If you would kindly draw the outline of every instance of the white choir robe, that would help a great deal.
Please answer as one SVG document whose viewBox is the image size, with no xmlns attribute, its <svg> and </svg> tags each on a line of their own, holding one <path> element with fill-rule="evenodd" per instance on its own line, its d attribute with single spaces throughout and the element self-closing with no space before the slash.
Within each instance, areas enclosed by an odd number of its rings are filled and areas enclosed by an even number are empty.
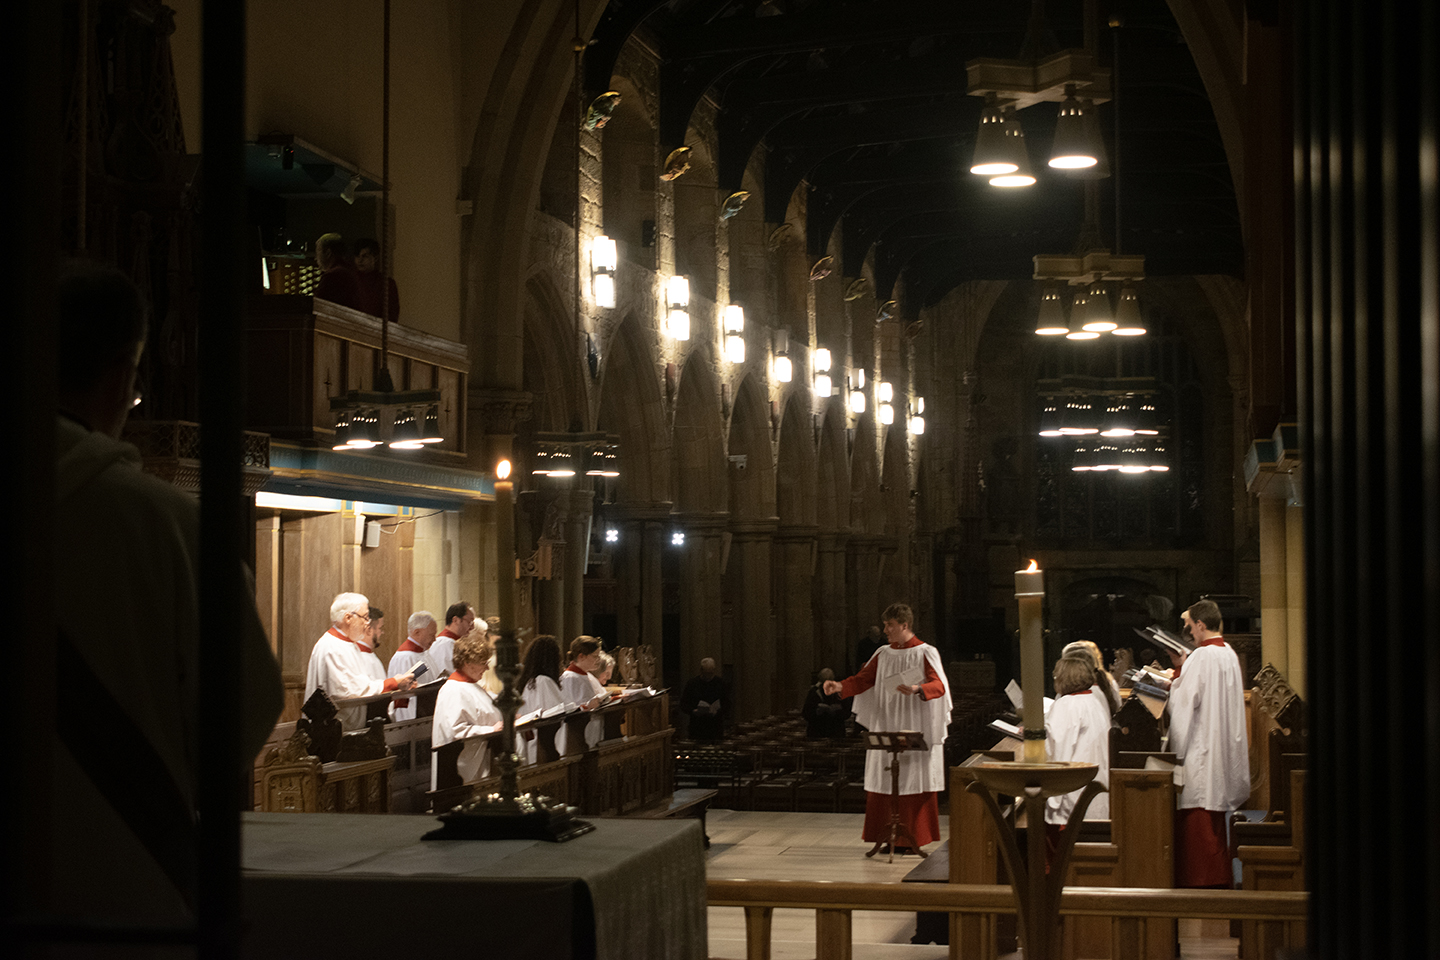
<svg viewBox="0 0 1440 960">
<path fill-rule="evenodd" d="M 951 714 L 952 700 L 939 651 L 927 642 L 899 649 L 888 645 L 880 647 L 872 657 L 876 662 L 876 681 L 873 687 L 856 695 L 853 701 L 853 711 L 859 723 L 871 732 L 917 731 L 924 733 L 929 752 L 910 751 L 899 753 L 899 794 L 906 795 L 940 792 L 945 789 L 944 743 Z M 891 754 L 882 750 L 867 750 L 864 788 L 867 792 L 889 796 L 891 792 Z M 917 695 L 902 695 L 895 690 L 906 674 L 923 679 L 924 666 L 927 661 L 946 688 L 942 696 L 926 700 Z"/>
<path fill-rule="evenodd" d="M 572 702 L 583 706 L 595 697 L 605 693 L 604 687 L 589 673 L 568 667 L 561 673 L 560 692 L 565 702 Z M 587 724 L 585 730 L 585 740 L 587 748 L 593 748 L 602 740 L 604 731 L 604 720 L 599 717 L 593 717 Z"/>
<path fill-rule="evenodd" d="M 1099 767 L 1095 780 L 1108 788 L 1109 760 L 1109 736 L 1112 722 L 1108 701 L 1093 687 L 1087 690 L 1056 698 L 1045 718 L 1048 760 L 1056 762 L 1076 762 L 1095 763 Z M 1046 799 L 1046 823 L 1063 824 L 1067 822 L 1081 792 L 1077 790 Z M 1086 820 L 1109 819 L 1108 793 L 1101 793 L 1093 799 L 1086 812 Z"/>
<path fill-rule="evenodd" d="M 438 667 L 441 676 L 447 676 L 454 671 L 453 656 L 455 637 L 442 629 L 428 651 L 431 658 Z"/>
<path fill-rule="evenodd" d="M 425 650 L 420 648 L 407 638 L 391 657 L 387 669 L 388 676 L 397 677 L 408 672 L 418 664 L 424 662 L 427 666 L 427 672 L 417 680 L 417 684 L 430 682 L 447 675 Z M 413 719 L 417 716 L 418 700 L 412 696 L 407 698 L 398 698 L 408 700 L 405 706 L 393 706 L 392 714 L 395 722 L 399 722 Z"/>
<path fill-rule="evenodd" d="M 562 695 L 559 683 L 547 676 L 538 676 L 528 683 L 523 690 L 518 716 L 560 705 L 567 702 Z M 527 736 L 524 741 L 523 757 L 525 762 L 532 764 L 536 762 L 537 748 L 536 740 Z M 562 724 L 555 734 L 555 748 L 561 756 L 565 755 L 566 727 Z"/>
<path fill-rule="evenodd" d="M 503 721 L 503 716 L 489 695 L 481 686 L 458 673 L 453 673 L 441 688 L 437 698 L 432 728 L 432 749 L 460 740 L 491 732 Z M 474 740 L 465 744 L 457 760 L 457 769 L 463 782 L 468 783 L 486 777 L 489 772 L 489 750 L 486 741 Z M 436 789 L 438 768 L 432 761 L 431 790 Z"/>
<path fill-rule="evenodd" d="M 1183 785 L 1176 805 L 1180 808 L 1197 808 L 1228 813 L 1241 808 L 1251 791 L 1242 670 L 1234 650 L 1224 643 L 1203 643 L 1189 654 L 1171 688 L 1167 706 L 1170 716 L 1169 748 L 1183 763 Z"/>
<path fill-rule="evenodd" d="M 381 694 L 387 689 L 385 667 L 371 649 L 348 639 L 333 628 L 319 638 L 312 650 L 306 674 L 304 700 L 308 700 L 316 689 L 323 689 L 332 700 L 344 699 Z M 338 716 L 345 731 L 361 730 L 365 727 L 366 706 L 339 707 Z"/>
</svg>

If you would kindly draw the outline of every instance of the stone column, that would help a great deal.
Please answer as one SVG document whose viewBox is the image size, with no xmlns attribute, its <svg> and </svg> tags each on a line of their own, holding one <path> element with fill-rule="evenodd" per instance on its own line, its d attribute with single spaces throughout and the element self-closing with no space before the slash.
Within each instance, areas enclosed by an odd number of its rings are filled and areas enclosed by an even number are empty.
<svg viewBox="0 0 1440 960">
<path fill-rule="evenodd" d="M 664 677 L 663 596 L 661 552 L 664 548 L 664 526 L 660 521 L 650 520 L 640 525 L 643 532 L 640 549 L 639 628 L 638 643 L 649 645 L 656 660 L 656 666 L 660 676 Z M 676 674 L 683 679 L 684 673 Z"/>
<path fill-rule="evenodd" d="M 801 703 L 813 671 L 824 664 L 816 664 L 815 626 L 812 608 L 816 536 L 816 527 L 808 526 L 781 526 L 774 537 L 775 595 L 778 667 L 774 687 L 774 700 L 779 705 Z"/>
<path fill-rule="evenodd" d="M 683 680 L 698 673 L 700 659 L 713 656 L 720 665 L 728 659 L 721 646 L 722 542 L 724 515 L 688 515 L 677 520 L 686 537 L 680 566 L 683 578 L 680 593 L 681 636 L 680 645 L 680 675 Z M 738 687 L 735 676 L 731 676 L 732 687 Z"/>
<path fill-rule="evenodd" d="M 735 719 L 748 719 L 770 715 L 780 708 L 774 701 L 773 688 L 776 661 L 771 599 L 771 555 L 775 521 L 745 521 L 731 526 L 733 535 L 729 564 L 734 570 L 731 578 L 736 631 L 735 674 L 731 679 L 732 698 L 736 701 Z"/>
<path fill-rule="evenodd" d="M 1280 497 L 1261 495 L 1258 499 L 1259 525 L 1259 550 L 1262 659 L 1271 664 L 1288 679 L 1290 675 L 1289 655 L 1287 586 L 1288 582 L 1286 502 Z"/>
<path fill-rule="evenodd" d="M 836 533 L 827 533 L 817 536 L 817 558 L 813 586 L 813 593 L 815 632 L 813 666 L 817 668 L 828 666 L 835 670 L 838 677 L 846 676 L 860 665 L 853 664 L 855 638 L 848 634 L 846 624 L 846 568 L 847 536 Z"/>
<path fill-rule="evenodd" d="M 584 634 L 583 610 L 584 606 L 584 579 L 588 563 L 590 528 L 593 510 L 593 494 L 588 481 L 569 491 L 564 522 L 566 544 L 565 561 L 562 573 L 565 584 L 563 607 L 563 619 L 565 635 L 571 638 Z"/>
</svg>

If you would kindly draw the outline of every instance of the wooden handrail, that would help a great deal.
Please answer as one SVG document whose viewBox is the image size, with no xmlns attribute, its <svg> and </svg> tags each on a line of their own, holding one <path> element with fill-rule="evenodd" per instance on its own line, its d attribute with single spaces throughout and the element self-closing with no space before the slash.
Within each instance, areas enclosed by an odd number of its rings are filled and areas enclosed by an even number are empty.
<svg viewBox="0 0 1440 960">
<path fill-rule="evenodd" d="M 733 880 L 712 879 L 707 882 L 707 901 L 710 906 L 796 908 L 804 909 L 1014 914 L 1014 894 L 1008 885 L 863 883 L 807 881 Z M 1250 891 L 1135 888 L 1071 887 L 1062 892 L 1060 911 L 1063 916 L 1227 919 L 1269 921 L 1305 921 L 1309 894 L 1303 891 Z"/>
</svg>

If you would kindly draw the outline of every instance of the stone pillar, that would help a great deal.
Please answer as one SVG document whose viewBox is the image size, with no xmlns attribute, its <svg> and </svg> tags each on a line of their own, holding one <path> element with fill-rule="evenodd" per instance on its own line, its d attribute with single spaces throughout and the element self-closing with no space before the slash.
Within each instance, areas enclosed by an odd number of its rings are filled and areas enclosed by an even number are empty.
<svg viewBox="0 0 1440 960">
<path fill-rule="evenodd" d="M 587 482 L 570 491 L 565 514 L 564 525 L 566 544 L 565 560 L 562 575 L 564 579 L 563 622 L 566 636 L 573 638 L 584 633 L 583 609 L 584 605 L 584 579 L 588 564 L 590 529 L 593 510 L 593 493 Z"/>
<path fill-rule="evenodd" d="M 813 584 L 814 622 L 814 660 L 812 665 L 818 668 L 828 666 L 835 670 L 838 678 L 846 676 L 860 666 L 854 663 L 854 640 L 860 635 L 850 636 L 846 625 L 846 567 L 847 537 L 841 534 L 830 533 L 817 536 L 817 559 Z"/>
<path fill-rule="evenodd" d="M 1296 501 L 1285 506 L 1286 563 L 1285 576 L 1287 585 L 1286 600 L 1287 641 L 1289 649 L 1287 680 L 1294 691 L 1303 698 L 1307 698 L 1306 611 L 1306 578 L 1304 540 L 1304 506 Z"/>
<path fill-rule="evenodd" d="M 642 564 L 645 525 L 642 521 L 625 520 L 617 524 L 620 534 L 620 540 L 615 550 L 615 564 L 618 594 L 617 599 L 617 645 L 624 647 L 636 647 L 640 644 L 643 585 Z"/>
<path fill-rule="evenodd" d="M 767 521 L 745 521 L 732 526 L 733 536 L 729 561 L 736 630 L 735 675 L 731 677 L 732 698 L 736 701 L 736 709 L 732 716 L 739 720 L 766 716 L 782 708 L 774 702 L 773 686 L 776 667 L 775 644 L 771 599 L 771 555 L 775 524 Z"/>
<path fill-rule="evenodd" d="M 1259 528 L 1260 605 L 1262 618 L 1261 639 L 1263 660 L 1271 664 L 1288 679 L 1290 675 L 1289 655 L 1287 586 L 1288 582 L 1286 502 L 1282 498 L 1263 495 L 1258 498 Z"/>
<path fill-rule="evenodd" d="M 640 549 L 639 635 L 638 643 L 649 645 L 656 660 L 656 668 L 660 676 L 664 676 L 663 596 L 662 568 L 661 563 L 664 546 L 664 526 L 660 521 L 649 520 L 640 525 L 643 531 Z"/>
<path fill-rule="evenodd" d="M 680 593 L 680 610 L 682 626 L 680 649 L 680 676 L 685 679 L 698 673 L 700 659 L 714 657 L 719 665 L 728 659 L 721 647 L 721 620 L 723 516 L 687 516 L 680 524 L 686 536 L 681 564 L 683 583 Z M 736 686 L 736 677 L 730 676 L 731 684 Z"/>
<path fill-rule="evenodd" d="M 881 567 L 881 537 L 852 537 L 848 545 L 846 578 L 848 609 L 845 635 L 853 640 L 864 634 L 870 625 L 877 623 L 884 608 L 891 600 L 881 598 L 879 591 Z"/>
<path fill-rule="evenodd" d="M 816 528 L 812 526 L 785 526 L 778 529 L 774 539 L 775 595 L 778 668 L 775 675 L 774 698 L 776 705 L 800 704 L 813 672 L 826 664 L 818 663 L 811 601 L 814 582 Z"/>
</svg>

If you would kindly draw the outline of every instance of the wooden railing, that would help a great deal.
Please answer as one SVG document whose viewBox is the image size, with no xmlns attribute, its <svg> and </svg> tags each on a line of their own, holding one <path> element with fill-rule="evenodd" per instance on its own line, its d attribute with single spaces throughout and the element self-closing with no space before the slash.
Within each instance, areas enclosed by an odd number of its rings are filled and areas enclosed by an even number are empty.
<svg viewBox="0 0 1440 960">
<path fill-rule="evenodd" d="M 883 884 L 799 881 L 711 880 L 707 883 L 707 902 L 710 907 L 740 907 L 746 912 L 746 960 L 769 960 L 771 953 L 771 921 L 775 907 L 816 910 L 816 960 L 848 960 L 852 956 L 851 919 L 853 911 L 943 912 L 951 914 L 950 958 L 958 960 L 961 955 L 956 923 L 962 915 L 994 916 L 1015 913 L 1014 895 L 1008 886 L 975 884 Z M 1111 919 L 1111 960 L 1156 960 L 1147 949 L 1144 928 L 1146 920 L 1185 918 L 1238 920 L 1256 923 L 1260 931 L 1257 954 L 1244 960 L 1272 960 L 1281 951 L 1303 945 L 1308 902 L 1308 893 L 1132 888 L 1075 887 L 1061 893 L 1061 917 L 1098 917 Z"/>
</svg>

